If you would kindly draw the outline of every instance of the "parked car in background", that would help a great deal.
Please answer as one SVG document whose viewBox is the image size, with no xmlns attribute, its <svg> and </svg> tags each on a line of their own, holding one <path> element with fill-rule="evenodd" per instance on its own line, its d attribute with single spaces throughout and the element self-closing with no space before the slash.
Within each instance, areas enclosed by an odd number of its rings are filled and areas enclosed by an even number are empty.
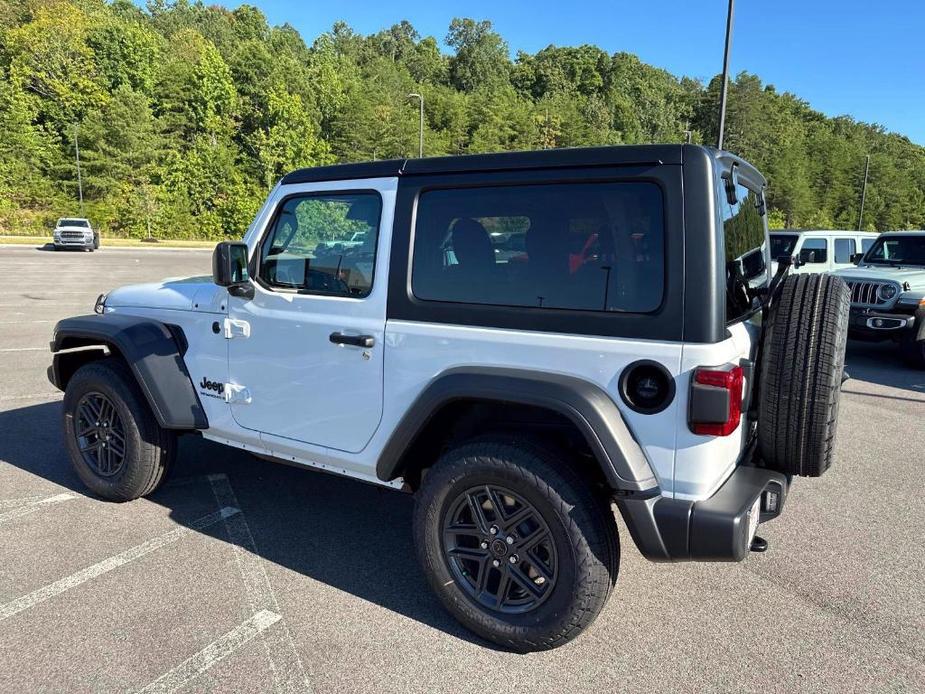
<svg viewBox="0 0 925 694">
<path fill-rule="evenodd" d="M 793 257 L 798 259 L 790 271 L 803 273 L 826 272 L 853 267 L 856 254 L 866 253 L 874 244 L 878 234 L 871 232 L 829 230 L 805 230 L 788 229 L 770 231 L 771 256 L 775 261 L 782 257 Z"/>
<path fill-rule="evenodd" d="M 857 266 L 834 273 L 846 281 L 851 291 L 851 306 L 849 328 L 849 336 L 856 339 L 879 340 L 894 340 L 900 345 L 903 355 L 914 366 L 925 369 L 925 231 L 884 232 L 858 262 Z"/>
<path fill-rule="evenodd" d="M 99 232 L 93 229 L 89 221 L 85 218 L 60 218 L 57 222 L 53 234 L 53 242 L 55 250 L 60 250 L 66 248 L 78 248 L 92 251 L 99 248 Z"/>
</svg>

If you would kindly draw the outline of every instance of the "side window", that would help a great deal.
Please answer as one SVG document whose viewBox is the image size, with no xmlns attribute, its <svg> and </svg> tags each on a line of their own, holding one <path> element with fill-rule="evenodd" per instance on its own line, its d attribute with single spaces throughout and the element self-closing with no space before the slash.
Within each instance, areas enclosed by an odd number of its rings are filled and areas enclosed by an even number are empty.
<svg viewBox="0 0 925 694">
<path fill-rule="evenodd" d="M 873 246 L 876 241 L 876 238 L 865 238 L 861 240 L 862 252 L 865 253 Z"/>
<path fill-rule="evenodd" d="M 828 259 L 828 253 L 827 249 L 828 243 L 827 239 L 823 238 L 806 238 L 800 251 L 800 257 L 803 263 L 810 264 L 817 264 L 826 263 Z"/>
<path fill-rule="evenodd" d="M 838 238 L 834 242 L 834 262 L 838 264 L 850 264 L 851 260 L 851 256 L 855 251 L 855 244 L 854 239 Z"/>
<path fill-rule="evenodd" d="M 382 201 L 376 192 L 356 193 L 294 196 L 285 200 L 278 211 L 271 228 L 262 242 L 258 278 L 269 287 L 295 290 L 306 293 L 353 297 L 363 297 L 369 294 L 372 285 Z"/>
<path fill-rule="evenodd" d="M 412 291 L 420 300 L 572 310 L 645 313 L 656 310 L 662 303 L 665 278 L 663 201 L 660 187 L 652 183 L 636 182 L 546 184 L 430 190 L 420 196 L 417 208 L 412 267 Z"/>
<path fill-rule="evenodd" d="M 767 251 L 764 221 L 762 211 L 763 207 L 761 194 L 741 185 L 736 185 L 737 201 L 735 205 L 730 205 L 722 182 L 718 191 L 723 228 L 726 269 L 726 320 L 731 323 L 749 313 L 759 305 L 759 290 L 766 285 L 768 278 L 766 257 Z"/>
</svg>

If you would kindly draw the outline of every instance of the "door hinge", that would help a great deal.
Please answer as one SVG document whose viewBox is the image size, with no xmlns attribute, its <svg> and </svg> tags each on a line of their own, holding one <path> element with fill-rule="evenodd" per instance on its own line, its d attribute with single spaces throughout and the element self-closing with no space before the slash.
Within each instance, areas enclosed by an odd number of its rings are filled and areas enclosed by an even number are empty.
<svg viewBox="0 0 925 694">
<path fill-rule="evenodd" d="M 223 395 L 225 403 L 250 404 L 251 402 L 251 395 L 249 389 L 246 387 L 238 384 L 226 383 L 224 389 Z"/>
<path fill-rule="evenodd" d="M 231 339 L 238 336 L 247 338 L 251 335 L 250 323 L 246 321 L 229 318 L 225 318 L 223 325 L 224 327 L 223 334 L 226 339 Z"/>
</svg>

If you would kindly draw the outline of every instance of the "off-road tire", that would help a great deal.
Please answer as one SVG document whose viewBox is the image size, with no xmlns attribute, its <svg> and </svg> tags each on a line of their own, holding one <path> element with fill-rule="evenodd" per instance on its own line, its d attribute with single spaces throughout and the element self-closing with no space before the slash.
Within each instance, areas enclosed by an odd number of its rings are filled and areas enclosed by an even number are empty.
<svg viewBox="0 0 925 694">
<path fill-rule="evenodd" d="M 128 366 L 120 358 L 110 357 L 88 363 L 77 370 L 68 383 L 63 402 L 63 413 L 66 445 L 71 462 L 78 476 L 91 491 L 103 498 L 113 501 L 128 501 L 151 494 L 164 480 L 176 457 L 176 433 L 160 427 Z M 124 430 L 125 450 L 124 461 L 116 473 L 110 476 L 101 476 L 88 464 L 80 450 L 75 429 L 78 405 L 85 396 L 92 393 L 102 394 L 111 402 L 119 416 Z"/>
<path fill-rule="evenodd" d="M 836 433 L 839 402 L 844 367 L 851 294 L 843 280 L 824 274 L 801 274 L 786 278 L 777 301 L 772 306 L 762 341 L 758 406 L 758 452 L 766 465 L 787 474 L 817 477 L 831 466 Z"/>
<path fill-rule="evenodd" d="M 418 557 L 432 589 L 452 615 L 476 634 L 506 648 L 521 652 L 551 649 L 570 641 L 590 625 L 603 608 L 617 579 L 619 559 L 618 532 L 609 501 L 578 473 L 564 455 L 526 439 L 496 436 L 466 442 L 445 452 L 425 476 L 417 495 L 414 517 L 414 538 Z M 458 584 L 444 552 L 443 522 L 459 494 L 478 485 L 499 485 L 517 494 L 532 505 L 546 523 L 557 554 L 557 578 L 546 600 L 524 614 L 506 614 L 482 605 Z"/>
</svg>

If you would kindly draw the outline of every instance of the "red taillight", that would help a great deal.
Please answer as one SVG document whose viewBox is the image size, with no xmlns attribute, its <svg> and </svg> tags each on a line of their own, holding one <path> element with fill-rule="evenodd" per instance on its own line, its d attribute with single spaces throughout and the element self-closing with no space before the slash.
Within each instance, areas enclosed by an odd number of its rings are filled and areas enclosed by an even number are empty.
<svg viewBox="0 0 925 694">
<path fill-rule="evenodd" d="M 743 388 L 743 369 L 738 365 L 725 368 L 697 368 L 694 373 L 694 382 L 699 385 L 714 389 L 725 391 L 728 399 L 728 405 L 725 412 L 725 420 L 715 421 L 720 418 L 714 416 L 708 421 L 697 421 L 697 414 L 692 409 L 691 413 L 690 428 L 693 433 L 701 435 L 720 436 L 727 436 L 734 432 L 740 424 Z"/>
</svg>

